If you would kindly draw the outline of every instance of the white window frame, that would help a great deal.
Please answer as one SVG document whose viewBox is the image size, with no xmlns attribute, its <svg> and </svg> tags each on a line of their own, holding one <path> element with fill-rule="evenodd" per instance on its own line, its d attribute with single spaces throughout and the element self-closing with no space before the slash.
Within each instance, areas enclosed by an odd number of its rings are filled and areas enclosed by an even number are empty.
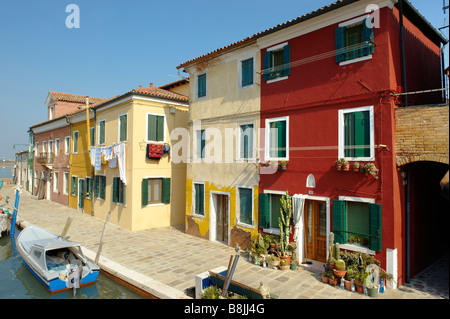
<svg viewBox="0 0 450 319">
<path fill-rule="evenodd" d="M 79 131 L 74 131 L 73 134 L 73 139 L 72 144 L 73 142 L 72 149 L 72 153 L 74 154 L 78 154 L 78 150 L 79 136 Z M 77 148 L 75 151 L 75 133 L 76 135 L 76 144 Z"/>
<path fill-rule="evenodd" d="M 157 113 L 147 112 L 146 115 L 146 132 L 145 130 L 146 135 L 145 138 L 147 142 L 154 143 L 166 143 L 166 129 L 167 125 L 166 120 L 166 115 Z M 149 115 L 162 116 L 163 118 L 164 125 L 163 132 L 163 141 L 159 141 L 149 140 L 147 139 L 148 137 L 149 124 L 148 117 Z"/>
<path fill-rule="evenodd" d="M 98 145 L 105 145 L 106 143 L 106 120 L 102 119 L 104 120 L 99 120 L 98 125 L 98 137 L 97 139 Z M 102 143 L 100 143 L 101 131 L 100 133 L 101 128 L 100 123 L 101 123 L 104 122 L 104 137 L 105 141 Z"/>
<path fill-rule="evenodd" d="M 256 160 L 256 125 L 255 121 L 251 121 L 249 122 L 244 122 L 238 123 L 237 131 L 237 141 L 236 145 L 237 149 L 236 160 L 238 162 L 255 162 Z M 243 125 L 253 125 L 253 142 L 252 140 L 253 146 L 251 155 L 249 158 L 245 158 L 241 157 L 241 146 L 242 140 L 241 140 L 243 136 L 241 126 L 245 126 Z"/>
<path fill-rule="evenodd" d="M 128 115 L 127 113 L 123 113 L 118 115 L 118 139 L 116 139 L 120 142 L 123 142 L 128 141 Z M 122 115 L 126 115 L 126 139 L 122 141 L 120 138 L 120 128 L 122 123 L 121 122 L 121 116 L 124 116 Z M 106 135 L 105 138 L 106 140 Z"/>
<path fill-rule="evenodd" d="M 255 229 L 256 225 L 255 221 L 256 221 L 254 202 L 254 196 L 255 192 L 253 186 L 241 185 L 236 185 L 236 191 L 237 195 L 236 202 L 236 209 L 235 207 L 236 215 L 236 224 L 239 226 Z M 240 190 L 241 188 L 250 189 L 251 189 L 252 193 L 252 209 L 251 207 L 252 224 L 247 224 L 240 221 Z"/>
<path fill-rule="evenodd" d="M 195 132 L 194 135 L 194 159 L 199 161 L 207 159 L 206 158 L 206 128 L 202 128 L 198 129 L 195 129 L 194 132 Z M 201 131 L 204 131 L 205 139 L 205 150 L 203 157 L 201 157 L 201 151 L 200 153 L 200 157 L 197 155 L 199 155 L 198 148 L 199 147 L 198 142 L 197 136 L 199 132 L 201 135 Z"/>
<path fill-rule="evenodd" d="M 65 143 L 64 148 L 65 146 L 65 153 L 66 155 L 70 153 L 70 136 L 66 136 L 64 141 Z"/>
<path fill-rule="evenodd" d="M 284 50 L 284 48 L 288 43 L 289 42 L 286 42 L 279 44 L 275 46 L 269 48 L 265 51 L 273 51 Z M 278 77 L 274 79 L 267 80 L 266 82 L 267 84 L 270 83 L 276 82 L 288 79 L 289 76 L 285 76 L 281 77 Z M 273 65 L 273 60 L 272 63 Z"/>
<path fill-rule="evenodd" d="M 147 204 L 145 207 L 159 206 L 163 206 L 167 204 L 165 203 L 163 203 L 162 200 L 162 190 L 163 188 L 162 183 L 163 185 L 162 181 L 164 178 L 168 178 L 165 176 L 147 176 L 143 178 L 146 179 L 148 184 L 148 180 L 154 180 L 159 179 L 161 180 L 160 197 L 160 202 L 147 202 Z M 148 198 L 147 199 L 148 201 Z"/>
<path fill-rule="evenodd" d="M 57 156 L 59 155 L 60 149 L 60 140 L 61 139 L 57 138 L 55 140 L 55 154 L 53 155 Z"/>
<path fill-rule="evenodd" d="M 289 115 L 284 117 L 273 118 L 267 119 L 265 121 L 265 158 L 266 160 L 275 161 L 283 160 L 288 161 L 289 159 Z M 275 122 L 282 121 L 285 120 L 286 122 L 286 157 L 270 157 L 270 123 Z"/>
<path fill-rule="evenodd" d="M 58 193 L 59 181 L 59 173 L 58 171 L 54 171 L 53 176 L 54 174 L 53 179 L 53 191 L 54 193 Z"/>
<path fill-rule="evenodd" d="M 271 227 L 272 228 L 264 228 L 263 231 L 267 233 L 279 235 L 280 233 L 280 229 Z M 286 192 L 284 191 L 270 190 L 264 190 L 264 193 L 276 195 L 282 195 L 280 196 L 286 195 Z M 270 197 L 270 220 L 272 220 L 272 197 Z"/>
<path fill-rule="evenodd" d="M 256 55 L 249 55 L 251 56 L 246 56 L 238 60 L 238 68 L 237 72 L 238 76 L 238 90 L 250 88 L 253 88 L 255 85 L 256 75 L 255 77 L 256 71 L 255 73 L 256 62 L 255 64 L 256 59 Z M 254 59 L 252 60 L 253 64 L 253 83 L 249 85 L 243 86 L 242 85 L 242 62 L 250 59 Z"/>
<path fill-rule="evenodd" d="M 374 112 L 373 110 L 374 106 L 366 106 L 362 107 L 347 109 L 342 109 L 338 111 L 338 158 L 343 158 L 349 161 L 362 161 L 369 162 L 375 160 L 375 153 L 374 120 Z M 370 157 L 345 157 L 345 140 L 344 119 L 344 115 L 349 113 L 360 112 L 363 111 L 369 111 L 370 129 Z"/>
<path fill-rule="evenodd" d="M 69 172 L 64 172 L 63 175 L 63 183 L 64 181 L 63 190 L 63 194 L 66 195 L 69 193 L 70 184 L 69 181 Z"/>
<path fill-rule="evenodd" d="M 192 186 L 192 207 L 191 214 L 194 218 L 195 217 L 206 219 L 206 205 L 205 207 L 206 201 L 206 191 L 205 182 L 197 182 L 193 181 Z M 195 213 L 195 206 L 196 202 L 195 201 L 196 195 L 195 186 L 196 184 L 200 184 L 203 185 L 204 193 L 203 203 L 204 215 L 200 215 Z"/>
<path fill-rule="evenodd" d="M 35 157 L 37 157 L 39 153 L 38 149 L 39 145 L 39 142 L 37 142 L 35 143 L 35 147 L 34 154 L 35 152 Z"/>
</svg>

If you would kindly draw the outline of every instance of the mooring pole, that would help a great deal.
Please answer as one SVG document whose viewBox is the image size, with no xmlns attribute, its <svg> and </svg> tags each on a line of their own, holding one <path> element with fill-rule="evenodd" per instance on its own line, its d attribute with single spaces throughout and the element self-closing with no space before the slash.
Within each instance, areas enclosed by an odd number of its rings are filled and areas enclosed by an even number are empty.
<svg viewBox="0 0 450 319">
<path fill-rule="evenodd" d="M 98 264 L 98 262 L 102 248 L 103 244 L 104 236 L 106 232 L 107 225 L 109 221 L 111 213 L 111 211 L 109 211 L 105 222 L 103 230 L 100 241 L 98 250 L 96 256 L 95 260 L 95 264 Z"/>
<path fill-rule="evenodd" d="M 15 203 L 14 208 L 12 220 L 11 224 L 10 235 L 14 235 L 15 231 L 16 217 L 17 217 L 20 194 L 19 196 L 19 191 L 20 190 L 16 189 Z"/>
</svg>

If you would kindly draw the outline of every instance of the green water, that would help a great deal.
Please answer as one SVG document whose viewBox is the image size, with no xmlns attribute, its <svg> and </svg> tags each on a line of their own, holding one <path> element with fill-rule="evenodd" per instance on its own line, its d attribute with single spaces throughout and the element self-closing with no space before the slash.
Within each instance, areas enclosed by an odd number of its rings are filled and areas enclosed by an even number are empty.
<svg viewBox="0 0 450 319">
<path fill-rule="evenodd" d="M 77 290 L 75 297 L 73 294 L 73 289 L 55 294 L 48 292 L 44 286 L 37 280 L 24 263 L 19 253 L 15 250 L 15 246 L 10 236 L 5 236 L 0 238 L 0 299 L 142 299 L 146 297 L 127 287 L 122 285 L 105 274 L 100 272 L 96 283 Z M 17 230 L 14 236 L 20 234 Z"/>
</svg>

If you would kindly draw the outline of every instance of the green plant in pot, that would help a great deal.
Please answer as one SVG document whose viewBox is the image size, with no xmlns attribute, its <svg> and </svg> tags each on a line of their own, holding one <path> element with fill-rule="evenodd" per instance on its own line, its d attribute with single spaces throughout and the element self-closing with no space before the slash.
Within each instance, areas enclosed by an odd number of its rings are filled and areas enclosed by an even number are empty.
<svg viewBox="0 0 450 319">
<path fill-rule="evenodd" d="M 280 248 L 281 254 L 280 259 L 286 259 L 289 266 L 291 256 L 289 250 L 289 237 L 291 232 L 292 218 L 292 200 L 287 191 L 286 190 L 286 194 L 281 197 L 280 217 L 278 218 L 280 231 Z"/>
<path fill-rule="evenodd" d="M 342 259 L 337 259 L 335 263 L 335 269 L 333 270 L 336 276 L 337 276 L 340 278 L 345 276 L 346 274 L 346 268 L 345 261 Z"/>
</svg>

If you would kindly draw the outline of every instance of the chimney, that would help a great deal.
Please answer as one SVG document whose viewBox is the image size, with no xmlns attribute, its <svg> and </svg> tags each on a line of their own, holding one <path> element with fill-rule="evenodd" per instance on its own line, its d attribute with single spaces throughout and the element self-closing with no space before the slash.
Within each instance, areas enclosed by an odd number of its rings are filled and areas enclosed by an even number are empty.
<svg viewBox="0 0 450 319">
<path fill-rule="evenodd" d="M 139 85 L 139 88 L 142 88 L 142 85 Z"/>
<path fill-rule="evenodd" d="M 154 83 L 150 82 L 150 88 L 153 88 L 153 84 Z"/>
</svg>

